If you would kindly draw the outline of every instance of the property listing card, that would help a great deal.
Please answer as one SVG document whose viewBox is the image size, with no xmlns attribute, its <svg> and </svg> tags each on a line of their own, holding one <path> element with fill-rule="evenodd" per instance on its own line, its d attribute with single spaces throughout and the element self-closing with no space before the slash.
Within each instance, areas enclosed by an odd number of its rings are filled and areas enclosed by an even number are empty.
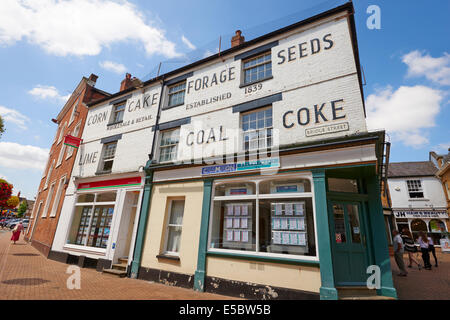
<svg viewBox="0 0 450 320">
<path fill-rule="evenodd" d="M 297 203 L 293 205 L 295 206 L 294 207 L 295 215 L 300 215 L 301 217 L 304 213 L 304 204 L 302 203 Z"/>
<path fill-rule="evenodd" d="M 282 204 L 278 203 L 275 206 L 275 215 L 282 215 Z"/>
<path fill-rule="evenodd" d="M 246 231 L 242 231 L 241 241 L 244 242 L 248 242 L 249 239 L 248 234 L 250 232 Z"/>
<path fill-rule="evenodd" d="M 278 230 L 281 229 L 281 222 L 280 218 L 272 218 L 272 227 L 274 230 Z"/>
<path fill-rule="evenodd" d="M 226 240 L 229 241 L 233 241 L 233 230 L 226 230 Z"/>
<path fill-rule="evenodd" d="M 297 228 L 298 226 L 297 230 L 303 230 L 301 231 L 305 230 L 305 218 L 300 218 L 298 219 L 297 220 Z"/>
<path fill-rule="evenodd" d="M 273 243 L 276 244 L 281 244 L 281 232 L 273 232 Z"/>
<path fill-rule="evenodd" d="M 246 216 L 248 215 L 248 207 L 247 205 L 243 205 L 241 211 L 241 215 Z"/>
<path fill-rule="evenodd" d="M 227 205 L 227 211 L 226 213 L 228 216 L 232 216 L 233 214 L 233 205 Z"/>
<path fill-rule="evenodd" d="M 285 214 L 288 215 L 293 215 L 293 204 L 289 203 L 286 203 L 285 206 Z"/>
<path fill-rule="evenodd" d="M 241 225 L 240 227 L 244 229 L 248 228 L 248 218 L 241 218 Z"/>
<path fill-rule="evenodd" d="M 288 229 L 288 220 L 284 218 L 280 219 L 281 221 L 281 229 Z"/>
<path fill-rule="evenodd" d="M 241 215 L 241 206 L 239 205 L 235 205 L 234 208 L 234 215 L 238 216 Z"/>
<path fill-rule="evenodd" d="M 306 246 L 306 233 L 304 232 L 300 232 L 302 233 L 298 233 L 299 238 L 298 243 L 299 241 L 299 245 Z"/>
<path fill-rule="evenodd" d="M 238 242 L 241 241 L 240 234 L 241 236 L 241 232 L 238 230 L 234 230 L 233 233 L 234 233 L 233 238 L 233 240 Z"/>
<path fill-rule="evenodd" d="M 232 228 L 233 226 L 233 219 L 231 218 L 225 218 L 225 222 L 226 228 Z"/>
<path fill-rule="evenodd" d="M 284 232 L 282 234 L 282 244 L 286 244 L 289 245 L 290 243 L 290 233 Z"/>
<path fill-rule="evenodd" d="M 233 221 L 233 228 L 240 228 L 240 219 L 238 218 L 234 218 Z"/>
</svg>

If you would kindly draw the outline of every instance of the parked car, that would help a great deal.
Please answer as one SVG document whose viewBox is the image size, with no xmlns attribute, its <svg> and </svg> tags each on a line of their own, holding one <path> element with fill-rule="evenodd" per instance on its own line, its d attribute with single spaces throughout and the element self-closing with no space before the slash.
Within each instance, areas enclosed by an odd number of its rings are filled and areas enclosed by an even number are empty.
<svg viewBox="0 0 450 320">
<path fill-rule="evenodd" d="M 10 220 L 6 226 L 7 228 L 12 229 L 16 226 L 15 225 L 22 219 L 14 219 Z"/>
<path fill-rule="evenodd" d="M 7 224 L 13 220 L 10 218 L 5 218 L 0 221 L 0 226 L 3 228 L 7 227 Z"/>
<path fill-rule="evenodd" d="M 28 228 L 29 224 L 29 219 L 23 219 L 22 222 L 23 226 L 25 229 Z"/>
</svg>

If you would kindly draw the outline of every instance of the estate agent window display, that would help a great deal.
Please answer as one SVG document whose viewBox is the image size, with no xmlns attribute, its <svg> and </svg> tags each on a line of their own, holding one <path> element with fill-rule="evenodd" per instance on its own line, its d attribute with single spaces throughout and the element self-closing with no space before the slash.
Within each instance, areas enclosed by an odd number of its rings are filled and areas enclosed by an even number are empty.
<svg viewBox="0 0 450 320">
<path fill-rule="evenodd" d="M 285 258 L 315 260 L 317 256 L 316 247 L 314 201 L 310 177 L 305 175 L 290 175 L 282 177 L 278 176 L 223 180 L 216 180 L 213 189 L 212 205 L 209 232 L 209 252 L 219 252 L 252 255 L 264 257 L 279 257 Z"/>
</svg>

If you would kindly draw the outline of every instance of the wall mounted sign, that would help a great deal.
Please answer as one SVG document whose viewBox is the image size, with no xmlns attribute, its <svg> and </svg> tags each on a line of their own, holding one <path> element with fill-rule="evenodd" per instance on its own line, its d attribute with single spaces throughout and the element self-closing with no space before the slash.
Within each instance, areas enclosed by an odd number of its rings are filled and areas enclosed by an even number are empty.
<svg viewBox="0 0 450 320">
<path fill-rule="evenodd" d="M 254 160 L 241 162 L 229 164 L 210 166 L 202 168 L 202 175 L 217 174 L 229 173 L 234 172 L 251 170 L 272 168 L 276 168 L 280 166 L 280 162 L 278 157 L 276 158 L 271 158 Z"/>
<path fill-rule="evenodd" d="M 84 183 L 80 183 L 78 186 L 78 190 L 85 190 L 96 189 L 107 188 L 120 187 L 139 186 L 141 183 L 141 177 L 130 177 L 132 178 L 113 179 L 111 180 L 99 181 Z"/>
<path fill-rule="evenodd" d="M 445 211 L 394 211 L 394 214 L 396 218 L 442 218 L 447 219 L 449 214 Z"/>
<path fill-rule="evenodd" d="M 64 138 L 64 145 L 70 146 L 71 147 L 78 148 L 80 146 L 82 139 L 70 135 L 66 135 Z"/>
</svg>

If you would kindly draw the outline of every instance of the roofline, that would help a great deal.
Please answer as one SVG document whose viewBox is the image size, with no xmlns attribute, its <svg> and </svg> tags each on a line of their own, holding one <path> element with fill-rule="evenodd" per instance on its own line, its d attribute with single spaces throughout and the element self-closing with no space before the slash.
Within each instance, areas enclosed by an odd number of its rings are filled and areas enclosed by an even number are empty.
<svg viewBox="0 0 450 320">
<path fill-rule="evenodd" d="M 169 72 L 143 82 L 142 87 L 144 87 L 156 82 L 163 80 L 168 77 L 178 74 L 184 71 L 217 59 L 229 54 L 233 53 L 271 38 L 324 18 L 334 15 L 334 14 L 346 11 L 350 14 L 351 18 L 350 20 L 351 38 L 356 65 L 358 72 L 358 78 L 360 83 L 361 93 L 362 95 L 362 84 L 360 76 L 360 70 L 359 53 L 356 41 L 356 31 L 353 16 L 354 10 L 353 3 L 350 1 L 344 4 L 318 14 L 277 30 L 271 32 L 221 52 L 197 61 Z M 109 99 L 117 97 L 132 91 L 136 89 L 136 87 L 130 87 L 130 88 L 117 92 L 106 98 L 99 99 L 86 105 L 89 107 L 105 102 Z M 364 99 L 361 100 L 363 101 L 364 113 L 365 113 Z"/>
</svg>

